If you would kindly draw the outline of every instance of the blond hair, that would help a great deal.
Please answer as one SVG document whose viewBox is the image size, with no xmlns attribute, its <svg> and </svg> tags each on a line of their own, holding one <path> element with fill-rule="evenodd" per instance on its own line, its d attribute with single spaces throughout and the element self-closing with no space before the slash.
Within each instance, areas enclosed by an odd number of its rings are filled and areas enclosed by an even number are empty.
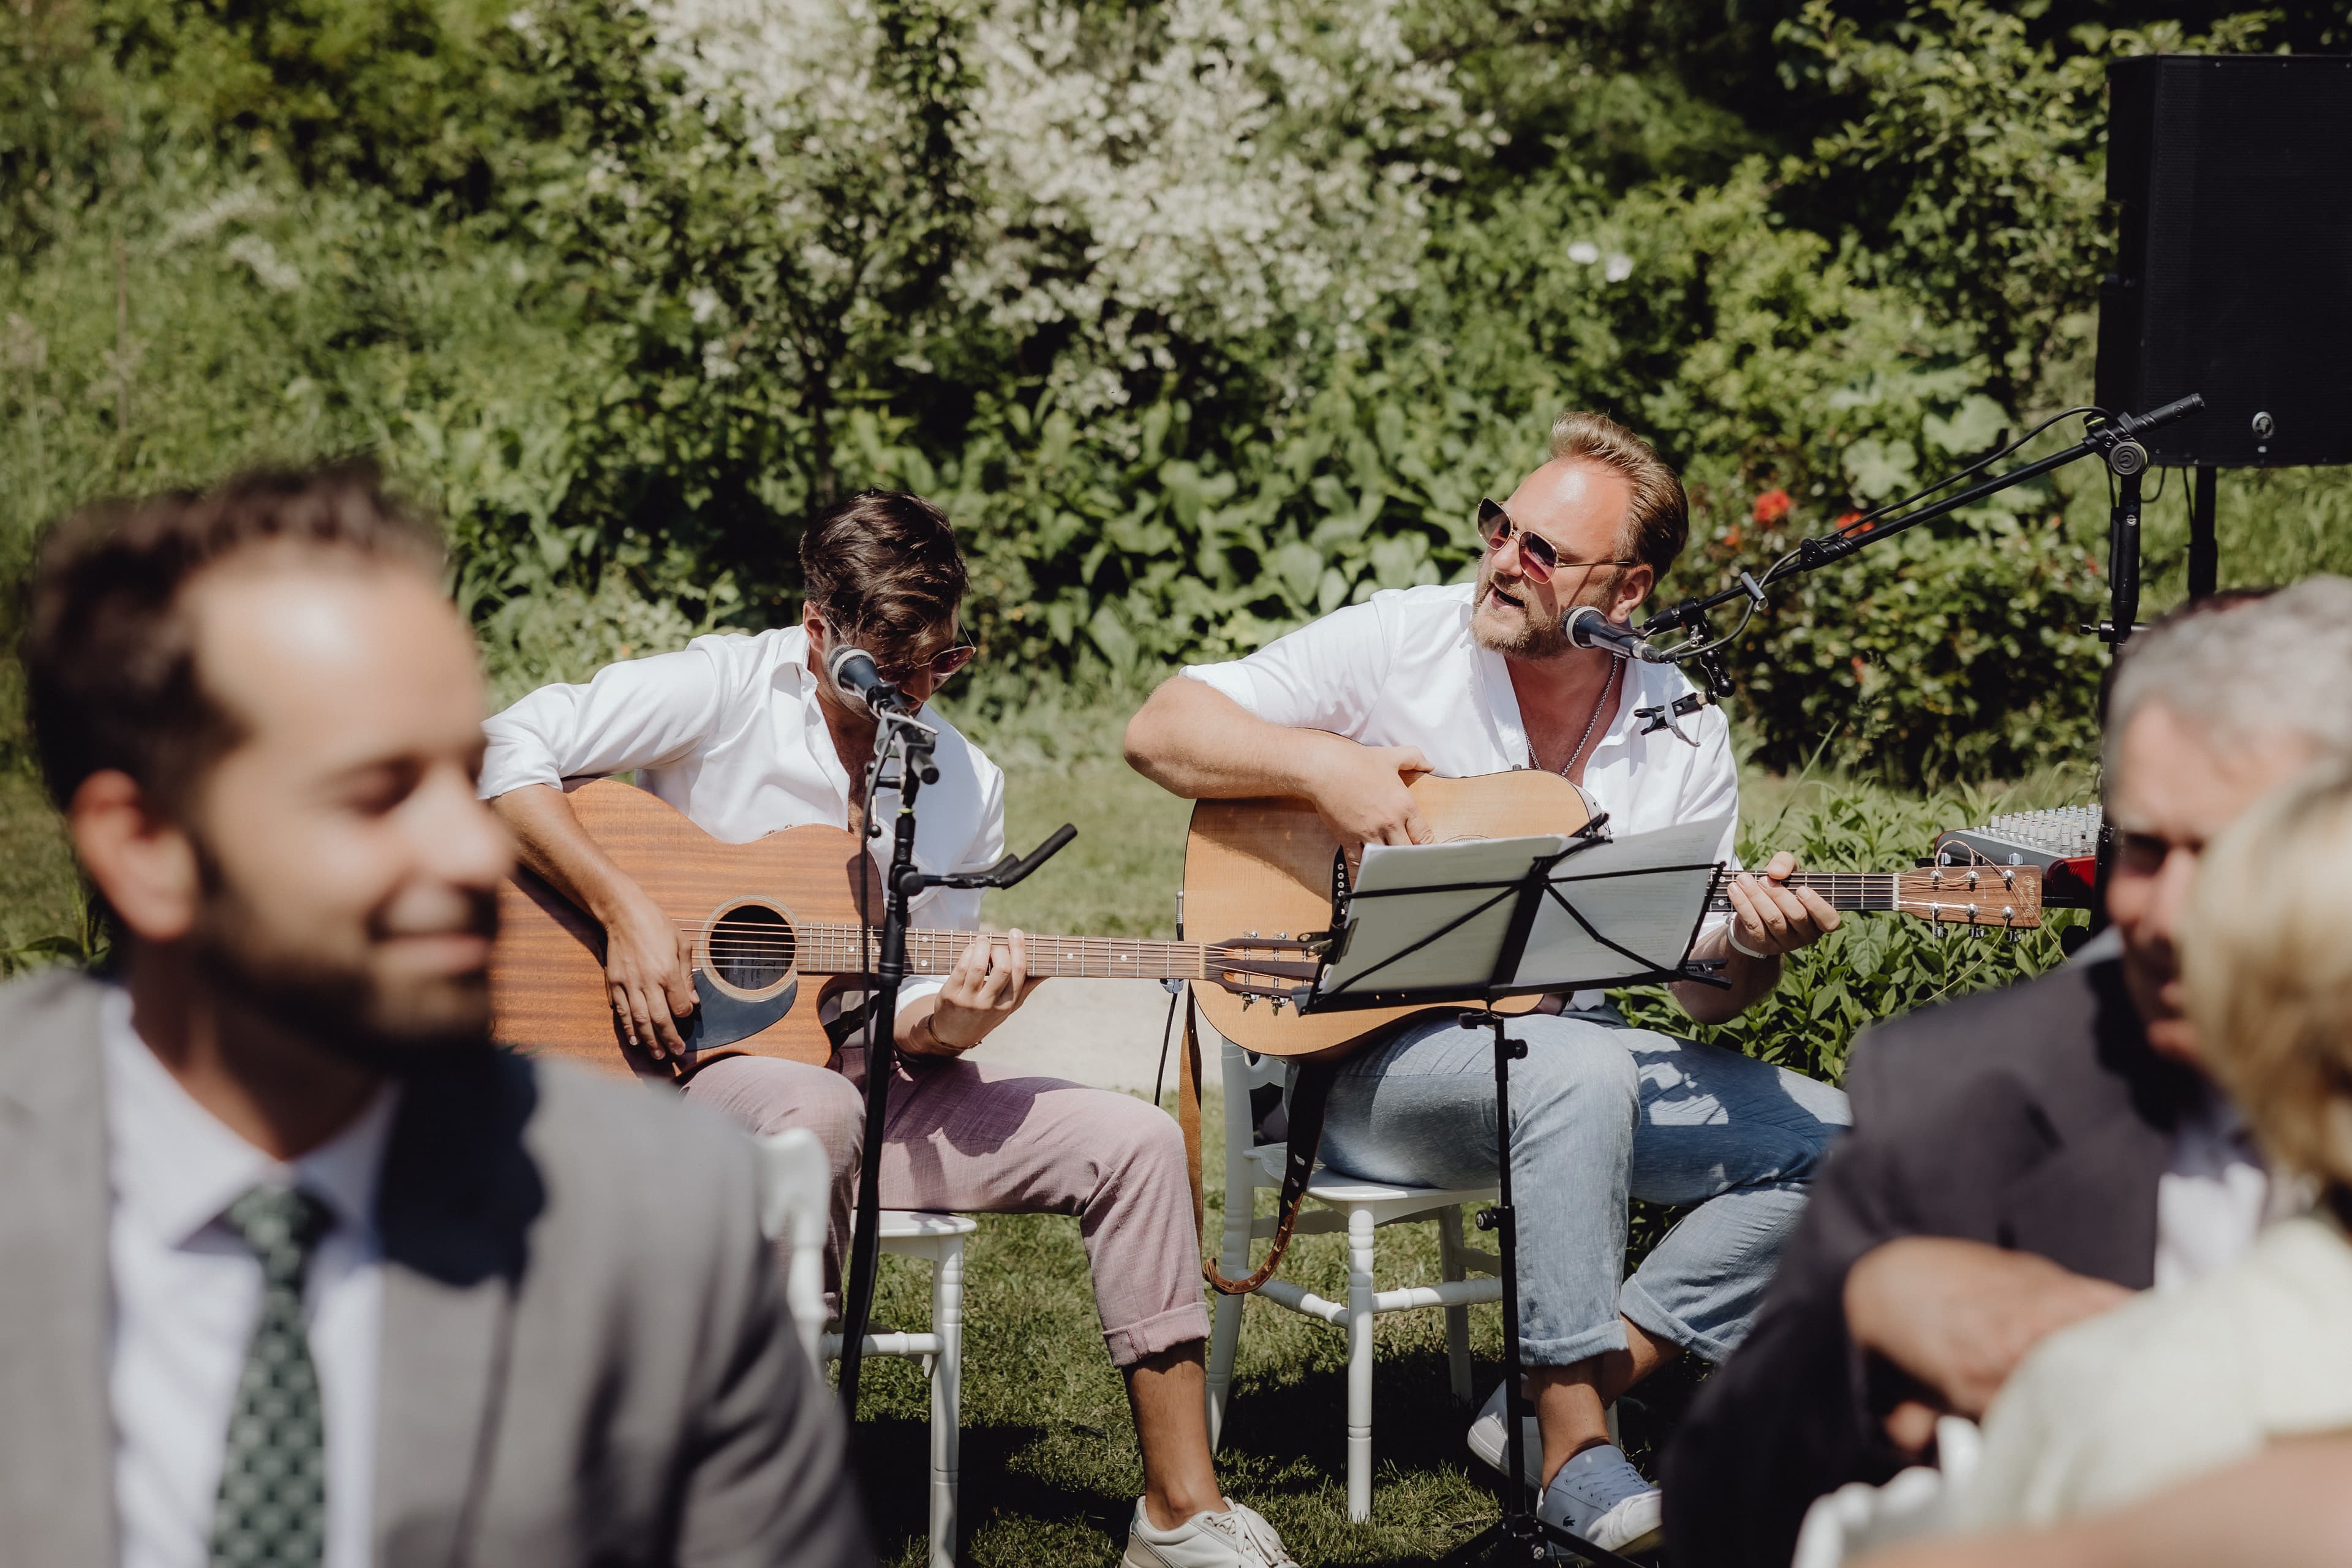
<svg viewBox="0 0 2352 1568">
<path fill-rule="evenodd" d="M 2265 1147 L 2283 1167 L 2352 1189 L 2352 769 L 2331 763 L 2277 793 L 2242 817 L 2207 851 L 2193 895 L 2181 955 L 2189 1006 L 2208 1067 L 2230 1093 Z"/>
<path fill-rule="evenodd" d="M 1651 567 L 1661 579 L 1682 552 L 1688 536 L 1688 501 L 1678 476 L 1643 438 L 1602 414 L 1570 410 L 1559 414 L 1551 428 L 1548 450 L 1554 460 L 1573 458 L 1592 462 L 1617 473 L 1628 481 L 1633 497 L 1622 551 Z"/>
</svg>

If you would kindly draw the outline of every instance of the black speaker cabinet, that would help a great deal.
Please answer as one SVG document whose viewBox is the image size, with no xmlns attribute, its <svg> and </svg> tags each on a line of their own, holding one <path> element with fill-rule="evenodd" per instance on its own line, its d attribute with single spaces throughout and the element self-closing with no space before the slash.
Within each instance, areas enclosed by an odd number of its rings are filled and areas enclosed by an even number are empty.
<svg viewBox="0 0 2352 1568">
<path fill-rule="evenodd" d="M 2111 64 L 2107 193 L 2120 206 L 2118 269 L 2103 282 L 2097 363 L 2097 401 L 2110 408 L 2138 413 L 2195 391 L 2205 396 L 2204 412 L 2156 432 L 2147 444 L 2157 465 L 2253 468 L 2352 463 L 2352 58 L 2149 56 Z"/>
</svg>

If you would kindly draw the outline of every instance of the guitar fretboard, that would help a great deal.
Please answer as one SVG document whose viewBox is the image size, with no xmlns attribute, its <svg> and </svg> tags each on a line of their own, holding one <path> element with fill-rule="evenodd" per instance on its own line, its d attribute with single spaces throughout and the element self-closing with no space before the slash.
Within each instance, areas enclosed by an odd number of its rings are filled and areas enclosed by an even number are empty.
<svg viewBox="0 0 2352 1568">
<path fill-rule="evenodd" d="M 1900 876 L 1891 873 L 1798 873 L 1787 878 L 1783 885 L 1791 888 L 1811 888 L 1834 909 L 1842 910 L 1895 910 Z M 1710 901 L 1710 910 L 1718 913 L 1733 909 L 1727 893 L 1718 892 Z"/>
<path fill-rule="evenodd" d="M 1074 977 L 1122 978 L 1206 978 L 1203 946 L 1196 943 L 1073 937 L 1024 933 L 1027 973 L 1033 978 Z M 849 925 L 812 925 L 800 927 L 799 968 L 811 973 L 855 973 L 866 970 L 879 954 L 880 932 Z M 908 932 L 908 963 L 909 975 L 945 975 L 980 932 L 916 928 Z M 988 940 L 1002 952 L 1009 942 L 1002 933 L 988 933 Z"/>
</svg>

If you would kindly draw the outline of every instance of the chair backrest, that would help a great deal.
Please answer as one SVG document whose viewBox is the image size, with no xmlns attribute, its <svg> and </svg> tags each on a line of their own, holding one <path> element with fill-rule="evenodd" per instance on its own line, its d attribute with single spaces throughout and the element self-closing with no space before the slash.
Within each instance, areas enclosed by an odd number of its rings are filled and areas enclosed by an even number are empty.
<svg viewBox="0 0 2352 1568">
<path fill-rule="evenodd" d="M 820 1140 L 807 1129 L 793 1129 L 756 1137 L 760 1193 L 760 1220 L 762 1235 L 788 1248 L 785 1289 L 797 1334 L 814 1365 L 824 1321 L 824 1259 L 831 1170 Z"/>
</svg>

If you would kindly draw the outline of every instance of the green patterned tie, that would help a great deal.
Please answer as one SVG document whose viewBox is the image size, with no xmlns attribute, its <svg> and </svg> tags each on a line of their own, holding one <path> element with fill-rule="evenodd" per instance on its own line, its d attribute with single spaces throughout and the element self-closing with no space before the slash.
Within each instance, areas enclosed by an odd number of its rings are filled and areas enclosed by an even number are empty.
<svg viewBox="0 0 2352 1568">
<path fill-rule="evenodd" d="M 332 1221 L 323 1202 L 299 1190 L 255 1188 L 232 1204 L 225 1217 L 257 1255 L 265 1277 L 263 1301 L 232 1406 L 210 1550 L 209 1568 L 317 1568 L 324 1556 L 324 1439 L 318 1377 L 309 1347 L 303 1312 L 303 1280 L 311 1250 Z"/>
</svg>

